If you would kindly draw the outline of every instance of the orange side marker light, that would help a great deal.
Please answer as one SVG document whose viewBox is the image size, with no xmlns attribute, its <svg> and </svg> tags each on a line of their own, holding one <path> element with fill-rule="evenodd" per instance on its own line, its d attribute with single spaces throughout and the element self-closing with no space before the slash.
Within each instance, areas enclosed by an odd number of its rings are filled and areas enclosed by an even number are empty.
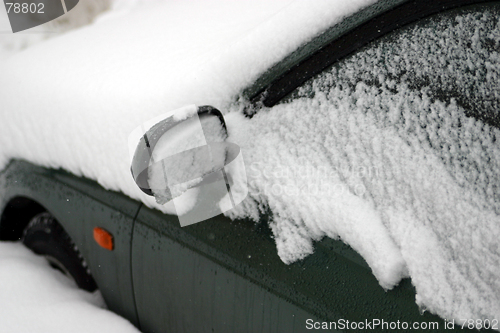
<svg viewBox="0 0 500 333">
<path fill-rule="evenodd" d="M 112 251 L 114 248 L 113 236 L 109 232 L 104 229 L 99 227 L 95 227 L 93 230 L 93 234 L 94 238 L 97 243 L 97 244 L 106 249 Z"/>
</svg>

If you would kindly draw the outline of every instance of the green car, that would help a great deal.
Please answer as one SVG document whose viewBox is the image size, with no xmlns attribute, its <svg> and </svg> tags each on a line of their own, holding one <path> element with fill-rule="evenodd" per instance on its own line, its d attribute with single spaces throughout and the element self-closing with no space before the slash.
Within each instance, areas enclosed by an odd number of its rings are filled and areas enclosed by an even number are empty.
<svg viewBox="0 0 500 333">
<path fill-rule="evenodd" d="M 20 240 L 35 252 L 46 256 L 51 264 L 73 278 L 79 287 L 89 291 L 100 289 L 109 309 L 124 317 L 144 332 L 307 332 L 317 330 L 332 331 L 423 331 L 448 332 L 477 329 L 500 330 L 498 320 L 475 318 L 473 323 L 446 320 L 418 307 L 415 298 L 416 291 L 410 278 L 405 278 L 392 290 L 384 290 L 363 257 L 342 241 L 325 237 L 314 242 L 314 253 L 288 265 L 279 258 L 272 228 L 273 212 L 269 207 L 262 208 L 258 220 L 247 218 L 234 219 L 221 215 L 181 228 L 177 216 L 162 213 L 121 193 L 104 189 L 94 180 L 76 176 L 63 170 L 41 167 L 21 159 L 13 159 L 0 173 L 0 240 Z M 300 99 L 318 112 L 331 91 L 349 94 L 362 82 L 365 98 L 379 101 L 373 120 L 413 133 L 420 131 L 402 113 L 403 125 L 383 114 L 384 105 L 404 87 L 406 94 L 428 92 L 430 104 L 438 101 L 465 109 L 466 117 L 482 122 L 489 129 L 500 129 L 500 72 L 492 75 L 488 67 L 500 68 L 500 2 L 471 0 L 432 1 L 381 0 L 341 20 L 270 68 L 242 92 L 235 103 L 250 122 L 257 121 L 260 112 L 273 113 Z M 432 149 L 445 150 L 446 142 L 432 146 L 440 140 L 429 138 Z M 451 38 L 456 53 L 448 52 L 442 41 Z M 466 48 L 473 58 L 460 56 L 460 47 Z M 491 205 L 498 205 L 498 194 L 493 192 Z M 497 178 L 491 178 L 490 184 L 500 184 Z M 439 120 L 426 118 L 426 125 Z M 357 105 L 364 100 L 346 101 Z"/>
</svg>

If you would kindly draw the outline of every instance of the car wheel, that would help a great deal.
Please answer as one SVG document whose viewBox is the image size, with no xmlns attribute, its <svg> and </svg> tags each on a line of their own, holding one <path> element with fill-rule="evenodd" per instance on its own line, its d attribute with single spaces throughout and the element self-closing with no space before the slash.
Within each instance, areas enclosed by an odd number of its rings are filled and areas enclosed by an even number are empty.
<svg viewBox="0 0 500 333">
<path fill-rule="evenodd" d="M 45 212 L 36 215 L 32 218 L 24 230 L 22 240 L 23 244 L 37 254 L 45 256 L 51 266 L 59 270 L 75 281 L 79 288 L 89 291 L 93 291 L 98 287 L 92 277 L 85 261 L 81 255 L 77 247 L 62 227 L 50 213 Z"/>
</svg>

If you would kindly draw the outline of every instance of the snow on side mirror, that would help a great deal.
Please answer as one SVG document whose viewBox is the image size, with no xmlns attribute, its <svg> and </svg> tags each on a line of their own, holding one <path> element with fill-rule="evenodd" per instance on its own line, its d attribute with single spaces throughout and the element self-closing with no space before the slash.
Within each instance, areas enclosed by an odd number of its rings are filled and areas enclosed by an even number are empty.
<svg viewBox="0 0 500 333">
<path fill-rule="evenodd" d="M 181 209 L 181 214 L 177 208 L 181 225 L 189 225 L 212 217 L 232 208 L 244 199 L 248 191 L 246 184 L 246 176 L 239 146 L 226 140 L 228 136 L 226 124 L 220 111 L 210 106 L 197 107 L 193 105 L 173 111 L 168 114 L 145 123 L 141 128 L 143 134 L 140 138 L 132 158 L 131 169 L 132 175 L 139 188 L 148 195 L 155 197 L 157 203 L 164 204 L 172 200 L 176 206 L 186 207 L 186 200 L 191 209 Z"/>
</svg>

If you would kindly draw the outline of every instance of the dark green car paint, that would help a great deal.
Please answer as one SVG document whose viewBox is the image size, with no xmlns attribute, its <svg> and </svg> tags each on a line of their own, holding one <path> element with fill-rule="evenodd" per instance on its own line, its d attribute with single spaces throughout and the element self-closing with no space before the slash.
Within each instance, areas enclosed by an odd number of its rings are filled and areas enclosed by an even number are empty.
<svg viewBox="0 0 500 333">
<path fill-rule="evenodd" d="M 222 216 L 180 229 L 177 218 L 143 207 L 139 213 L 134 230 L 132 260 L 137 306 L 142 328 L 147 332 L 153 332 L 155 327 L 174 332 L 223 332 L 306 332 L 306 319 L 333 321 L 344 319 L 351 321 L 362 321 L 380 318 L 390 321 L 443 321 L 429 314 L 421 315 L 415 303 L 413 288 L 408 280 L 392 291 L 386 292 L 381 288 L 362 258 L 342 242 L 329 239 L 317 243 L 314 254 L 297 263 L 286 265 L 279 259 L 274 242 L 264 222 L 259 227 L 253 222 L 244 220 L 232 221 Z"/>
<path fill-rule="evenodd" d="M 350 320 L 355 321 L 382 319 L 387 321 L 438 322 L 443 328 L 444 320 L 428 313 L 421 314 L 415 303 L 414 290 L 409 280 L 405 280 L 393 290 L 386 292 L 381 288 L 363 259 L 349 247 L 339 241 L 325 239 L 315 244 L 315 253 L 303 260 L 287 266 L 279 258 L 264 215 L 260 224 L 245 220 L 233 221 L 220 215 L 204 222 L 181 228 L 176 216 L 166 215 L 143 206 L 119 193 L 107 191 L 93 181 L 71 175 L 61 170 L 49 170 L 21 161 L 13 161 L 0 175 L 0 194 L 2 211 L 12 198 L 25 197 L 35 200 L 55 216 L 80 248 L 110 309 L 120 314 L 147 332 L 307 332 L 305 320 L 326 321 Z M 98 246 L 92 238 L 93 226 L 102 226 L 115 236 L 115 251 L 109 251 Z M 138 209 L 135 225 L 131 225 Z"/>
<path fill-rule="evenodd" d="M 16 197 L 28 198 L 38 203 L 58 220 L 77 246 L 87 262 L 94 278 L 109 308 L 128 319 L 134 324 L 138 323 L 133 297 L 133 291 L 130 262 L 130 241 L 132 233 L 133 221 L 141 204 L 126 197 L 122 194 L 105 190 L 96 183 L 87 179 L 76 177 L 60 170 L 51 170 L 35 166 L 23 161 L 12 161 L 0 176 L 0 208 L 3 213 L 9 203 Z M 97 245 L 93 238 L 93 229 L 96 225 L 113 233 L 115 247 L 113 251 L 106 250 Z M 2 223 L 17 223 L 14 221 L 2 221 Z M 5 229 L 0 238 L 5 239 L 4 235 Z"/>
</svg>

